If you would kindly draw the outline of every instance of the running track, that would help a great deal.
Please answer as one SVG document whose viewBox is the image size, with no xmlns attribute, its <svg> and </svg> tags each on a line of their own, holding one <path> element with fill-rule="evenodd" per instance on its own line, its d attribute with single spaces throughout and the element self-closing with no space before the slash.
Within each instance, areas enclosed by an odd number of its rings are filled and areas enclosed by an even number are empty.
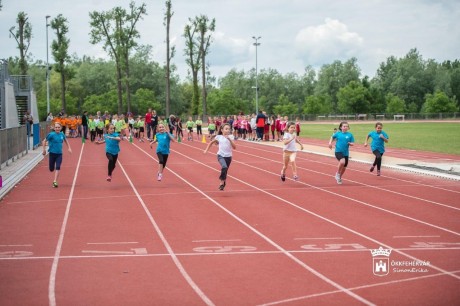
<svg viewBox="0 0 460 306">
<path fill-rule="evenodd" d="M 351 161 L 342 186 L 337 185 L 333 177 L 336 169 L 336 159 L 302 152 L 297 155 L 300 182 L 293 182 L 290 168 L 286 182 L 279 180 L 281 149 L 238 140 L 225 191 L 218 191 L 219 170 L 214 147 L 204 156 L 205 143 L 197 142 L 172 143 L 172 150 L 162 182 L 156 182 L 157 161 L 153 150 L 145 143 L 122 142 L 118 163 L 111 183 L 105 182 L 107 162 L 103 146 L 70 138 L 73 154 L 65 152 L 59 189 L 51 188 L 52 177 L 47 160 L 39 164 L 0 204 L 0 305 L 362 305 L 451 305 L 460 304 L 460 186 L 458 182 L 400 172 L 383 168 L 381 177 L 370 174 L 367 165 Z M 379 276 L 373 274 L 373 258 L 369 249 L 391 249 L 388 261 L 389 275 Z M 415 267 L 400 264 L 412 264 L 418 260 L 428 265 Z"/>
</svg>

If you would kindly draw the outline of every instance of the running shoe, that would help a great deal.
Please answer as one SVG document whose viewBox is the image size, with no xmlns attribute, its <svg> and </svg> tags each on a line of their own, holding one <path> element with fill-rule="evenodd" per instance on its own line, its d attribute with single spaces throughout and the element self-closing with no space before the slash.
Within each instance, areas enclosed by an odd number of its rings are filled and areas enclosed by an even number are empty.
<svg viewBox="0 0 460 306">
<path fill-rule="evenodd" d="M 53 188 L 58 188 L 58 184 L 55 180 L 52 185 Z"/>
<path fill-rule="evenodd" d="M 294 175 L 293 179 L 296 181 L 300 180 L 298 179 L 300 178 L 296 175 Z"/>
<path fill-rule="evenodd" d="M 380 176 L 381 174 L 380 170 L 377 170 L 377 176 Z"/>
<path fill-rule="evenodd" d="M 162 179 L 162 173 L 158 173 L 157 178 L 158 181 L 161 181 Z"/>
<path fill-rule="evenodd" d="M 281 174 L 281 179 L 284 183 L 285 179 L 285 174 Z"/>
<path fill-rule="evenodd" d="M 219 185 L 219 190 L 223 191 L 225 187 L 225 184 L 224 183 Z"/>
<path fill-rule="evenodd" d="M 373 172 L 375 167 L 376 166 L 371 166 L 370 171 L 371 172 Z"/>
<path fill-rule="evenodd" d="M 108 176 L 106 180 L 109 182 L 111 182 L 112 177 L 110 176 Z"/>
<path fill-rule="evenodd" d="M 335 177 L 335 178 L 337 182 L 337 184 L 342 184 L 342 180 L 339 174 L 337 173 Z"/>
</svg>

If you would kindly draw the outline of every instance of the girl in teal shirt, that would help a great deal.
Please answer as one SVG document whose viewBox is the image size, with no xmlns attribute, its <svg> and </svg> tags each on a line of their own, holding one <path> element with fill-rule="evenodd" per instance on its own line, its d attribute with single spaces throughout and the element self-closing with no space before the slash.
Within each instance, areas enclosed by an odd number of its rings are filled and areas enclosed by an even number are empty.
<svg viewBox="0 0 460 306">
<path fill-rule="evenodd" d="M 335 178 L 338 184 L 342 184 L 342 178 L 348 164 L 349 156 L 349 146 L 353 146 L 354 142 L 354 136 L 348 132 L 349 128 L 348 122 L 341 122 L 339 126 L 339 131 L 333 134 L 329 142 L 329 148 L 332 149 L 332 142 L 336 139 L 335 156 L 339 162 L 338 166 L 338 170 L 335 176 Z"/>
<path fill-rule="evenodd" d="M 370 169 L 370 173 L 374 171 L 375 166 L 377 166 L 377 176 L 381 175 L 380 169 L 381 170 L 382 157 L 385 151 L 385 147 L 383 146 L 387 143 L 389 138 L 387 134 L 383 130 L 383 124 L 378 121 L 375 125 L 375 131 L 371 131 L 367 136 L 365 141 L 364 146 L 367 147 L 369 138 L 373 139 L 372 140 L 371 147 L 372 152 L 375 156 L 375 159 Z"/>
</svg>

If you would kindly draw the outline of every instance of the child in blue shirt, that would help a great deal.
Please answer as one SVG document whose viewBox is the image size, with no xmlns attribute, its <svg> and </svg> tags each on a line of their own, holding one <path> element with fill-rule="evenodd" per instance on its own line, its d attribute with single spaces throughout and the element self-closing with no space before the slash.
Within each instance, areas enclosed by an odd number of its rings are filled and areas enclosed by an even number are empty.
<svg viewBox="0 0 460 306">
<path fill-rule="evenodd" d="M 46 144 L 49 143 L 49 169 L 52 173 L 56 169 L 54 180 L 52 185 L 53 189 L 58 187 L 58 180 L 62 159 L 63 152 L 62 151 L 64 141 L 68 148 L 68 152 L 72 154 L 72 151 L 64 133 L 61 132 L 62 127 L 60 122 L 56 122 L 54 125 L 54 131 L 51 131 L 42 142 L 43 150 L 43 155 L 46 155 Z"/>
<path fill-rule="evenodd" d="M 111 183 L 113 170 L 115 169 L 117 160 L 118 158 L 118 154 L 120 151 L 119 143 L 121 139 L 118 133 L 115 132 L 115 125 L 110 123 L 106 125 L 107 134 L 104 135 L 104 140 L 99 141 L 95 143 L 101 144 L 105 142 L 106 156 L 108 160 L 108 176 L 106 180 Z"/>
<path fill-rule="evenodd" d="M 371 147 L 372 152 L 375 156 L 375 159 L 370 169 L 370 173 L 374 171 L 375 166 L 377 166 L 377 176 L 381 175 L 380 169 L 381 170 L 382 157 L 385 151 L 385 147 L 383 146 L 387 143 L 389 138 L 387 134 L 383 130 L 383 124 L 378 121 L 375 125 L 375 131 L 371 131 L 367 136 L 365 141 L 364 146 L 367 147 L 369 138 L 373 139 L 372 140 Z"/>
<path fill-rule="evenodd" d="M 339 131 L 332 135 L 329 142 L 329 148 L 332 149 L 332 142 L 336 139 L 335 156 L 339 162 L 338 166 L 338 170 L 335 176 L 335 178 L 338 184 L 342 184 L 342 178 L 348 164 L 349 156 L 349 146 L 354 146 L 354 136 L 348 132 L 349 128 L 348 122 L 341 122 L 339 126 Z"/>
<path fill-rule="evenodd" d="M 152 144 L 156 142 L 158 143 L 156 150 L 157 158 L 158 156 L 159 166 L 157 176 L 157 180 L 160 181 L 162 180 L 162 174 L 167 162 L 170 151 L 170 143 L 171 141 L 175 142 L 176 141 L 173 135 L 170 131 L 166 131 L 165 123 L 159 122 L 157 127 L 158 131 L 155 136 L 153 141 L 150 142 L 150 147 L 152 147 Z"/>
</svg>

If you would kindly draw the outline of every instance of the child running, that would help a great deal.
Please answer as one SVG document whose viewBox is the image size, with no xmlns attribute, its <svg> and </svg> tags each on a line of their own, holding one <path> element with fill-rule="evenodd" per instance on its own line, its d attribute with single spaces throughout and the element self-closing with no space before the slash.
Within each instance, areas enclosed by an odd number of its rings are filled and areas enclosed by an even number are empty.
<svg viewBox="0 0 460 306">
<path fill-rule="evenodd" d="M 63 153 L 62 150 L 63 142 L 65 142 L 68 148 L 68 153 L 73 153 L 64 133 L 61 132 L 62 127 L 60 122 L 55 122 L 54 127 L 54 131 L 51 131 L 42 142 L 43 148 L 43 155 L 46 155 L 46 144 L 49 143 L 49 169 L 51 172 L 55 171 L 55 175 L 54 180 L 52 185 L 53 189 L 58 187 L 58 181 L 60 169 L 62 162 L 62 157 Z"/>
<path fill-rule="evenodd" d="M 288 122 L 286 131 L 283 136 L 283 141 L 284 145 L 283 152 L 283 167 L 281 173 L 281 179 L 284 183 L 286 170 L 289 164 L 291 164 L 293 175 L 294 180 L 296 181 L 299 179 L 297 174 L 296 165 L 295 158 L 296 160 L 296 153 L 297 149 L 296 147 L 296 143 L 300 144 L 301 150 L 303 150 L 303 146 L 297 138 L 296 131 L 296 123 L 292 122 Z"/>
<path fill-rule="evenodd" d="M 100 144 L 105 142 L 106 156 L 108 160 L 108 176 L 106 180 L 111 183 L 113 170 L 115 169 L 119 151 L 120 151 L 119 143 L 121 139 L 118 133 L 115 132 L 115 125 L 111 123 L 106 126 L 107 132 L 104 136 L 104 140 L 96 142 Z"/>
<path fill-rule="evenodd" d="M 217 154 L 217 159 L 221 166 L 221 172 L 219 177 L 220 181 L 219 190 L 223 191 L 226 185 L 226 181 L 228 170 L 232 160 L 232 149 L 236 149 L 236 146 L 234 142 L 234 137 L 231 133 L 231 128 L 230 124 L 226 123 L 221 126 L 217 136 L 209 142 L 204 152 L 206 154 L 213 143 L 217 143 L 219 147 Z"/>
<path fill-rule="evenodd" d="M 349 146 L 353 146 L 354 142 L 354 138 L 352 134 L 348 132 L 349 128 L 349 123 L 344 121 L 340 123 L 339 127 L 339 131 L 331 136 L 329 143 L 329 148 L 332 149 L 332 142 L 336 139 L 335 154 L 336 157 L 339 162 L 338 166 L 338 170 L 335 177 L 337 184 L 342 184 L 342 178 L 348 164 L 349 156 Z"/>
<path fill-rule="evenodd" d="M 160 181 L 162 180 L 162 174 L 167 162 L 170 151 L 170 143 L 171 141 L 175 142 L 176 141 L 173 135 L 170 131 L 166 131 L 165 125 L 163 122 L 159 122 L 157 127 L 158 131 L 155 135 L 154 140 L 150 142 L 150 146 L 152 149 L 152 144 L 156 142 L 158 143 L 156 150 L 157 158 L 158 156 L 159 166 L 157 176 L 157 180 Z"/>
<path fill-rule="evenodd" d="M 364 146 L 367 147 L 369 138 L 372 138 L 371 148 L 372 152 L 375 156 L 375 159 L 370 169 L 370 173 L 374 171 L 375 166 L 377 166 L 377 176 L 381 176 L 381 169 L 382 157 L 385 151 L 385 147 L 383 146 L 387 143 L 389 138 L 387 134 L 383 130 L 383 124 L 378 121 L 375 125 L 375 131 L 369 132 L 365 141 Z"/>
</svg>

